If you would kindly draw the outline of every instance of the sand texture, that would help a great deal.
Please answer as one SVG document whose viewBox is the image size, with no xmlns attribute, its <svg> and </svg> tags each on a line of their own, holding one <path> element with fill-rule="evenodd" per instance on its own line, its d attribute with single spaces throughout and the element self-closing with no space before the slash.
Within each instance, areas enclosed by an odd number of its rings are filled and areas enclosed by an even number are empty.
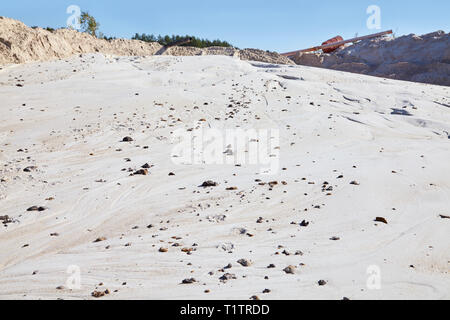
<svg viewBox="0 0 450 320">
<path fill-rule="evenodd" d="M 0 299 L 207 299 L 333 299 L 450 299 L 450 169 L 450 88 L 380 78 L 316 68 L 243 61 L 234 56 L 173 56 L 121 57 L 99 54 L 84 54 L 61 60 L 7 66 L 0 70 L 0 282 Z M 228 165 L 195 163 L 176 164 L 173 134 L 179 128 L 193 133 L 197 129 L 278 129 L 279 139 L 268 152 L 279 155 L 279 168 L 271 175 L 263 174 L 258 165 L 236 163 Z M 72 288 L 67 281 L 75 265 L 80 270 L 80 288 Z M 367 284 L 374 269 L 380 286 L 378 290 Z M 232 156 L 235 146 L 223 144 L 224 156 Z M 64 45 L 67 55 L 77 51 Z"/>
</svg>

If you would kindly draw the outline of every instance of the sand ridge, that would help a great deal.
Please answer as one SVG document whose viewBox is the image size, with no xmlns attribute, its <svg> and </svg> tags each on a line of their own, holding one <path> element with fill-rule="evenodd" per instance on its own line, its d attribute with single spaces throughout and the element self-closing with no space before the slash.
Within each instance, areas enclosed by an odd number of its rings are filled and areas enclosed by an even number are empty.
<svg viewBox="0 0 450 320">
<path fill-rule="evenodd" d="M 177 56 L 208 55 L 219 55 L 232 56 L 246 60 L 253 60 L 271 63 L 288 64 L 295 64 L 292 60 L 278 54 L 256 49 L 247 49 L 241 50 L 233 48 L 213 47 L 204 49 L 189 47 L 176 47 L 165 48 L 156 42 L 150 43 L 136 40 L 120 39 L 108 40 L 98 39 L 88 34 L 68 29 L 59 29 L 52 32 L 39 28 L 32 29 L 19 21 L 4 17 L 0 17 L 0 65 L 24 63 L 36 61 L 46 61 L 67 58 L 73 55 L 87 53 L 99 53 L 126 56 L 172 55 Z"/>
</svg>

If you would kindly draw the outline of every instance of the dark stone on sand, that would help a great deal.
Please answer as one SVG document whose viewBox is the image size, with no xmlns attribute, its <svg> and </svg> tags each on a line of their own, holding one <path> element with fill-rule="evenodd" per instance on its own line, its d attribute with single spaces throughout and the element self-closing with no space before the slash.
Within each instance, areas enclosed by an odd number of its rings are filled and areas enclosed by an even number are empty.
<svg viewBox="0 0 450 320">
<path fill-rule="evenodd" d="M 42 206 L 33 206 L 27 209 L 28 212 L 36 211 L 41 212 L 47 210 L 47 208 Z"/>
<path fill-rule="evenodd" d="M 218 183 L 210 180 L 204 182 L 203 183 L 200 187 L 206 188 L 207 187 L 214 187 L 218 186 Z"/>
<path fill-rule="evenodd" d="M 182 282 L 182 284 L 192 284 L 197 282 L 196 279 L 192 278 L 187 278 L 189 279 L 184 279 Z"/>
<path fill-rule="evenodd" d="M 296 267 L 291 265 L 292 266 L 289 266 L 282 270 L 287 274 L 295 274 Z"/>
<path fill-rule="evenodd" d="M 319 280 L 318 283 L 319 286 L 324 286 L 328 283 L 324 280 Z"/>
<path fill-rule="evenodd" d="M 235 274 L 226 273 L 218 279 L 222 281 L 223 282 L 227 282 L 225 281 L 232 280 L 237 279 L 237 278 Z"/>
<path fill-rule="evenodd" d="M 388 224 L 388 222 L 385 218 L 381 217 L 377 217 L 375 220 L 375 222 L 379 222 L 381 223 Z"/>
<path fill-rule="evenodd" d="M 249 260 L 245 259 L 241 259 L 236 262 L 238 263 L 244 267 L 248 267 L 252 265 L 252 262 Z"/>
<path fill-rule="evenodd" d="M 310 223 L 305 220 L 303 220 L 300 224 L 301 227 L 308 227 Z"/>
<path fill-rule="evenodd" d="M 145 176 L 149 174 L 149 173 L 148 169 L 141 169 L 137 171 L 132 175 L 143 175 Z"/>
</svg>

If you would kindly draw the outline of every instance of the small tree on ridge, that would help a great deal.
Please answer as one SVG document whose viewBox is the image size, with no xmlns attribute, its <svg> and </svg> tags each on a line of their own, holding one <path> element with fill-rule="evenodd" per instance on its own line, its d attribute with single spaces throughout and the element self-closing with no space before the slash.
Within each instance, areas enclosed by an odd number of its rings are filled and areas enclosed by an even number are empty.
<svg viewBox="0 0 450 320">
<path fill-rule="evenodd" d="M 97 32 L 99 28 L 100 24 L 96 21 L 96 19 L 87 12 L 82 12 L 80 18 L 80 24 L 82 28 L 83 32 L 85 32 L 95 37 L 97 37 Z"/>
</svg>

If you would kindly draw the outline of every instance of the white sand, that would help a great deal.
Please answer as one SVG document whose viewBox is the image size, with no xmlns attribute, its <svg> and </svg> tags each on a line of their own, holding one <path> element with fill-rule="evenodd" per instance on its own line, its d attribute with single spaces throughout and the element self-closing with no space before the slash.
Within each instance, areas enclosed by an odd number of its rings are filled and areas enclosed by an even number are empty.
<svg viewBox="0 0 450 320">
<path fill-rule="evenodd" d="M 407 299 L 450 299 L 450 220 L 439 216 L 450 216 L 450 139 L 449 88 L 404 82 L 299 66 L 280 66 L 246 62 L 222 56 L 184 57 L 115 58 L 95 55 L 59 61 L 8 67 L 0 70 L 0 215 L 7 215 L 16 222 L 0 228 L 0 298 L 89 299 L 96 288 L 112 292 L 102 299 L 247 299 L 254 295 L 264 299 Z M 276 176 L 262 176 L 256 166 L 196 165 L 175 165 L 170 158 L 173 146 L 170 133 L 178 128 L 192 128 L 199 125 L 214 128 L 272 128 L 280 130 L 280 169 Z M 81 289 L 55 289 L 66 285 L 67 269 L 72 264 L 81 268 Z M 375 265 L 381 269 L 381 290 L 367 288 L 368 268 Z M 139 169 L 145 162 L 154 165 L 148 176 L 131 176 L 124 168 Z M 225 271 L 236 275 L 237 279 L 222 283 L 218 279 L 225 273 L 217 271 L 230 263 L 234 266 Z M 259 186 L 255 179 L 281 182 L 270 191 L 268 186 Z M 218 181 L 219 187 L 205 189 L 197 187 L 205 180 Z M 334 187 L 331 196 L 321 190 L 324 180 Z M 249 104 L 228 108 L 230 97 Z M 49 207 L 44 212 L 25 212 L 33 205 Z M 223 243 L 233 243 L 234 249 L 231 254 L 219 248 Z M 242 267 L 236 261 L 243 258 L 254 261 L 249 268 Z M 297 266 L 296 275 L 287 274 L 282 270 L 289 265 Z M 210 222 L 207 216 L 226 215 L 225 221 Z M 392 115 L 392 109 L 402 109 L 413 116 Z M 197 283 L 186 285 L 179 284 L 185 278 L 196 278 Z M 246 228 L 254 237 L 238 234 L 238 228 Z M 134 143 L 120 142 L 124 136 L 133 136 Z M 235 109 L 235 116 L 225 121 L 226 113 Z M 191 255 L 181 252 L 185 248 L 197 248 Z M 375 217 L 384 217 L 388 224 L 374 222 Z M 33 165 L 38 169 L 28 173 L 22 170 Z M 304 220 L 311 222 L 307 228 L 297 225 Z M 321 279 L 328 281 L 326 287 L 316 284 Z M 106 237 L 107 241 L 92 243 L 98 237 Z M 300 78 L 296 80 L 284 79 L 279 75 Z M 158 252 L 160 247 L 169 248 L 167 253 Z M 264 223 L 255 223 L 259 217 L 264 217 Z M 238 191 L 225 191 L 235 185 Z M 304 255 L 293 255 L 299 249 Z M 171 247 L 177 241 L 181 247 Z"/>
</svg>

